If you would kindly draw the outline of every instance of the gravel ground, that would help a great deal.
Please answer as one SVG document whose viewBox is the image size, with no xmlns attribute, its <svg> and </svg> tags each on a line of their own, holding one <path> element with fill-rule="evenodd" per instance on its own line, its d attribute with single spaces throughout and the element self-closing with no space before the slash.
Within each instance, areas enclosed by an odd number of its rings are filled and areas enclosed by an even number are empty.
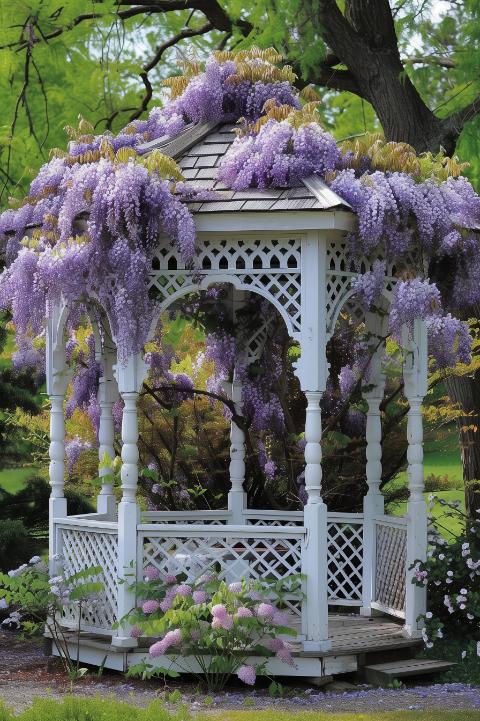
<svg viewBox="0 0 480 721">
<path fill-rule="evenodd" d="M 198 694 L 193 685 L 185 681 L 170 686 L 170 690 L 177 688 L 182 695 L 182 701 L 194 712 L 209 709 L 215 717 L 224 709 L 246 709 L 311 710 L 329 712 L 364 712 L 404 710 L 480 710 L 480 688 L 459 684 L 444 684 L 424 685 L 399 689 L 379 689 L 337 681 L 321 689 L 307 687 L 297 688 L 285 683 L 287 698 L 271 699 L 265 690 L 253 691 L 239 688 L 214 697 Z M 56 660 L 46 658 L 43 654 L 43 643 L 29 638 L 23 641 L 13 634 L 0 631 L 0 698 L 17 713 L 30 705 L 33 697 L 38 696 L 60 699 L 66 694 L 92 696 L 99 694 L 104 697 L 110 694 L 118 699 L 144 706 L 153 700 L 163 696 L 164 688 L 160 682 L 126 682 L 121 675 L 106 672 L 101 678 L 92 676 L 74 684 L 66 680 Z"/>
</svg>

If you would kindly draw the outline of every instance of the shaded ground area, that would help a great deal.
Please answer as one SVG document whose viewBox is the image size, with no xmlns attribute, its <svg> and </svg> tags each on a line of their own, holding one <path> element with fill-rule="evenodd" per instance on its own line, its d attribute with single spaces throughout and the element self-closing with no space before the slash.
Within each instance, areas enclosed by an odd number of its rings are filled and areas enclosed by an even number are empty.
<svg viewBox="0 0 480 721">
<path fill-rule="evenodd" d="M 56 660 L 43 656 L 43 642 L 34 638 L 22 640 L 16 634 L 0 631 L 0 697 L 9 707 L 18 712 L 28 707 L 35 695 L 59 699 L 70 693 L 88 696 L 100 695 L 104 697 L 110 694 L 119 700 L 145 706 L 155 699 L 166 697 L 168 701 L 172 691 L 176 691 L 174 701 L 186 704 L 194 712 L 211 713 L 214 717 L 219 716 L 222 710 L 271 709 L 277 711 L 305 710 L 331 712 L 361 712 L 407 710 L 475 710 L 480 712 L 480 688 L 459 684 L 443 684 L 425 685 L 399 689 L 376 689 L 337 681 L 322 689 L 308 688 L 308 681 L 302 685 L 294 686 L 285 682 L 285 698 L 270 698 L 266 689 L 251 690 L 244 687 L 232 688 L 227 692 L 213 697 L 198 693 L 196 686 L 187 680 L 169 684 L 168 690 L 160 680 L 147 682 L 125 680 L 122 675 L 106 672 L 100 678 L 94 675 L 73 684 L 63 674 Z"/>
</svg>

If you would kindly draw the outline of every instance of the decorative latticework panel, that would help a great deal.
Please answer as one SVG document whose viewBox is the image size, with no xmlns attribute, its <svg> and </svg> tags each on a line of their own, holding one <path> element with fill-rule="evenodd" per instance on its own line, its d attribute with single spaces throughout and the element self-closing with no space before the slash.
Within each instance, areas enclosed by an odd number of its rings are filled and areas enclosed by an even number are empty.
<svg viewBox="0 0 480 721">
<path fill-rule="evenodd" d="M 99 566 L 104 570 L 94 579 L 103 583 L 103 590 L 97 595 L 96 602 L 92 605 L 87 603 L 82 609 L 81 630 L 111 633 L 112 625 L 117 619 L 117 561 L 118 551 L 117 534 L 98 531 L 87 528 L 79 530 L 67 527 L 59 527 L 60 541 L 63 558 L 63 566 L 65 574 L 69 576 L 92 567 Z M 63 619 L 67 625 L 78 624 L 78 607 L 72 604 L 64 608 Z"/>
<path fill-rule="evenodd" d="M 328 598 L 330 603 L 337 603 L 348 602 L 353 605 L 361 605 L 362 593 L 363 558 L 363 522 L 329 522 L 327 526 L 328 580 Z"/>
<path fill-rule="evenodd" d="M 358 304 L 348 301 L 352 291 L 352 281 L 360 274 L 372 270 L 372 261 L 365 257 L 354 263 L 352 259 L 348 257 L 347 243 L 333 240 L 327 243 L 326 256 L 326 305 L 327 327 L 328 332 L 332 334 L 335 322 L 341 309 L 345 307 L 346 312 L 353 313 L 358 320 L 363 314 Z M 385 289 L 387 297 L 391 292 L 395 283 L 395 278 L 399 270 L 392 261 L 387 265 Z M 406 256 L 406 265 L 414 263 L 414 258 L 412 254 Z M 379 254 L 376 259 L 383 260 L 383 256 Z"/>
<path fill-rule="evenodd" d="M 292 575 L 301 573 L 301 562 L 302 534 L 297 534 L 290 537 L 283 535 L 279 538 L 264 536 L 257 538 L 244 538 L 223 533 L 203 535 L 199 532 L 191 535 L 168 536 L 152 531 L 141 533 L 141 542 L 143 549 L 143 566 L 154 565 L 162 574 L 173 573 L 185 573 L 191 582 L 204 573 L 214 571 L 229 583 L 243 578 L 280 580 Z M 298 615 L 301 613 L 300 602 L 295 598 L 287 599 L 287 606 Z"/>
<path fill-rule="evenodd" d="M 301 317 L 301 237 L 258 238 L 253 236 L 230 236 L 226 238 L 200 238 L 198 242 L 198 252 L 195 275 L 200 279 L 212 276 L 212 282 L 227 282 L 234 276 L 244 289 L 258 292 L 269 300 L 290 319 L 291 329 L 295 335 L 300 333 Z M 160 299 L 166 306 L 171 297 L 179 297 L 198 288 L 192 281 L 177 249 L 165 243 L 157 251 L 153 259 L 150 280 L 150 288 L 155 290 Z"/>
<path fill-rule="evenodd" d="M 407 532 L 406 527 L 399 527 L 378 523 L 376 523 L 376 565 L 375 602 L 387 609 L 392 609 L 398 611 L 404 611 L 405 605 L 406 560 L 406 552 Z"/>
</svg>

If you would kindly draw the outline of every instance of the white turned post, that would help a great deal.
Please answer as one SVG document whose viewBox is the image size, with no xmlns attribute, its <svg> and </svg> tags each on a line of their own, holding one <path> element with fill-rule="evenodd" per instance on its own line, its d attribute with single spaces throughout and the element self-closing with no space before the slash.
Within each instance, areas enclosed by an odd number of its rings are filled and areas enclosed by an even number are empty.
<svg viewBox="0 0 480 721">
<path fill-rule="evenodd" d="M 139 508 L 136 499 L 138 476 L 138 428 L 137 405 L 139 392 L 145 373 L 145 366 L 139 355 L 130 357 L 125 365 L 116 364 L 116 373 L 119 390 L 124 403 L 122 419 L 122 465 L 121 469 L 122 499 L 118 506 L 118 559 L 117 572 L 120 582 L 117 587 L 118 620 L 124 617 L 136 606 L 136 597 L 131 587 L 137 576 L 137 564 L 143 561 L 137 558 L 137 528 L 140 518 Z M 131 625 L 125 620 L 117 630 L 117 635 L 112 638 L 112 645 L 126 648 L 138 645 L 138 641 L 130 636 Z"/>
<path fill-rule="evenodd" d="M 422 624 L 417 621 L 418 617 L 426 612 L 426 587 L 419 587 L 412 583 L 415 570 L 408 568 L 418 560 L 425 561 L 427 549 L 427 511 L 424 496 L 423 437 L 423 421 L 421 407 L 427 388 L 428 353 L 426 327 L 423 321 L 415 320 L 413 338 L 408 338 L 406 330 L 404 334 L 407 350 L 404 372 L 405 395 L 410 405 L 407 422 L 407 434 L 408 448 L 407 452 L 408 470 L 409 499 L 407 505 L 407 519 L 406 584 L 406 598 L 404 634 L 409 637 L 417 637 L 421 635 Z"/>
<path fill-rule="evenodd" d="M 67 516 L 67 503 L 64 493 L 65 465 L 65 438 L 64 395 L 49 395 L 51 405 L 50 414 L 49 476 L 51 489 L 49 504 L 49 556 L 52 573 L 55 573 L 56 564 L 53 557 L 61 550 L 57 548 L 57 540 L 53 522 L 55 518 L 63 518 Z"/>
<path fill-rule="evenodd" d="M 366 471 L 367 491 L 363 503 L 364 520 L 363 525 L 363 563 L 362 586 L 362 606 L 359 613 L 364 616 L 375 615 L 370 603 L 375 600 L 376 544 L 376 529 L 375 518 L 384 513 L 384 497 L 380 490 L 382 471 L 382 431 L 380 407 L 383 398 L 385 383 L 385 377 L 382 371 L 382 357 L 386 346 L 382 340 L 385 322 L 384 318 L 368 312 L 365 320 L 367 329 L 372 335 L 370 344 L 372 355 L 370 359 L 367 386 L 367 390 L 363 391 L 363 396 L 368 405 L 366 421 Z"/>
<path fill-rule="evenodd" d="M 304 509 L 304 523 L 307 529 L 307 533 L 303 556 L 302 571 L 306 577 L 306 616 L 304 627 L 305 637 L 304 650 L 317 651 L 326 650 L 332 646 L 328 638 L 327 558 L 327 508 L 321 497 L 321 482 L 322 476 L 321 461 L 322 457 L 321 440 L 322 435 L 320 401 L 322 393 L 306 391 L 307 402 L 305 431 L 305 487 L 307 495 L 307 502 Z"/>
<path fill-rule="evenodd" d="M 326 240 L 316 232 L 308 232 L 302 242 L 302 263 L 301 267 L 302 299 L 301 303 L 302 323 L 300 343 L 301 355 L 296 367 L 296 371 L 307 400 L 305 431 L 305 482 L 307 501 L 304 510 L 304 524 L 306 532 L 302 550 L 302 572 L 305 576 L 305 598 L 302 608 L 302 630 L 305 635 L 304 651 L 323 651 L 331 648 L 331 642 L 328 638 L 327 534 L 327 508 L 321 497 L 322 460 L 321 441 L 322 434 L 320 400 L 326 385 L 327 369 L 326 354 L 326 313 L 325 268 Z"/>
<path fill-rule="evenodd" d="M 54 557 L 61 552 L 60 541 L 55 527 L 54 519 L 67 517 L 67 503 L 64 493 L 65 471 L 65 427 L 64 404 L 65 396 L 68 383 L 68 375 L 65 356 L 65 350 L 64 327 L 68 312 L 66 305 L 62 303 L 48 308 L 47 318 L 46 349 L 46 378 L 47 392 L 50 402 L 49 459 L 49 478 L 51 489 L 49 501 L 49 569 L 51 575 L 56 575 L 58 571 L 58 563 Z"/>
<path fill-rule="evenodd" d="M 114 357 L 112 351 L 106 350 L 102 356 L 103 374 L 99 382 L 98 398 L 100 407 L 100 415 L 98 439 L 98 452 L 100 465 L 106 453 L 113 461 L 115 457 L 114 440 L 114 421 L 112 413 L 112 408 L 118 397 L 118 392 L 116 382 L 113 376 L 113 365 Z M 112 481 L 102 481 L 101 489 L 97 499 L 97 509 L 98 513 L 115 516 L 116 505 Z M 104 478 L 112 472 L 107 468 L 99 468 L 99 477 Z"/>
<path fill-rule="evenodd" d="M 247 504 L 246 497 L 243 486 L 245 478 L 245 432 L 232 420 L 231 425 L 230 438 L 231 442 L 230 449 L 230 464 L 229 468 L 231 488 L 228 494 L 228 508 L 231 513 L 230 522 L 234 525 L 243 525 L 244 521 L 243 514 Z M 242 405 L 241 401 L 242 393 L 242 386 L 241 381 L 234 377 L 231 392 L 231 397 L 235 405 L 236 411 L 240 416 L 242 412 Z"/>
</svg>

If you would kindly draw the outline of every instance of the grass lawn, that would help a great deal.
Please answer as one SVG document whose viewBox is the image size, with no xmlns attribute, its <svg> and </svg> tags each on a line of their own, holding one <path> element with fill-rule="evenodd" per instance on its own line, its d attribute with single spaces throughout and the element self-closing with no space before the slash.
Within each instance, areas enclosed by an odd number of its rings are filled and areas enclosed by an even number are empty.
<svg viewBox="0 0 480 721">
<path fill-rule="evenodd" d="M 280 711 L 276 709 L 262 711 L 252 710 L 233 711 L 217 709 L 197 714 L 193 716 L 183 707 L 170 711 L 160 702 L 154 702 L 147 708 L 142 708 L 110 699 L 92 698 L 77 698 L 71 696 L 59 703 L 51 699 L 35 698 L 31 707 L 18 715 L 13 715 L 0 705 L 0 721 L 194 721 L 212 721 L 216 719 L 220 721 L 438 721 L 479 721 L 480 713 L 473 711 L 406 711 L 363 713 L 324 713 L 312 711 L 295 712 L 289 711 Z"/>
<path fill-rule="evenodd" d="M 33 476 L 38 470 L 38 468 L 34 466 L 26 466 L 28 467 L 12 468 L 0 469 L 0 487 L 10 493 L 16 493 L 24 487 L 27 479 Z"/>
<path fill-rule="evenodd" d="M 425 711 L 404 711 L 365 713 L 321 713 L 313 711 L 307 711 L 296 713 L 275 710 L 262 711 L 224 711 L 216 713 L 210 717 L 223 721 L 418 721 L 479 721 L 480 713 L 473 711 L 451 711 L 441 712 L 437 710 Z"/>
</svg>

